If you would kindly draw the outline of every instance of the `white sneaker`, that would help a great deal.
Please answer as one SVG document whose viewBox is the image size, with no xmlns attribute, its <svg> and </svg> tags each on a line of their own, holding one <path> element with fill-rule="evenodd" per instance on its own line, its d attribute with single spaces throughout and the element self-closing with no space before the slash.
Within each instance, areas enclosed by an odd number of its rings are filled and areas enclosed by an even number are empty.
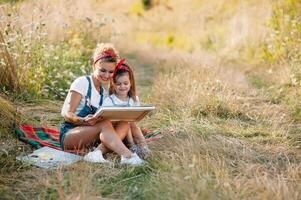
<svg viewBox="0 0 301 200">
<path fill-rule="evenodd" d="M 90 152 L 86 155 L 84 156 L 84 160 L 88 162 L 97 163 L 110 163 L 110 161 L 105 160 L 103 157 L 101 150 L 97 149 L 97 150 Z"/>
<path fill-rule="evenodd" d="M 121 156 L 121 162 L 119 163 L 124 164 L 125 164 L 133 166 L 140 166 L 144 164 L 144 161 L 135 153 L 133 153 L 131 157 L 127 158 L 128 157 Z"/>
</svg>

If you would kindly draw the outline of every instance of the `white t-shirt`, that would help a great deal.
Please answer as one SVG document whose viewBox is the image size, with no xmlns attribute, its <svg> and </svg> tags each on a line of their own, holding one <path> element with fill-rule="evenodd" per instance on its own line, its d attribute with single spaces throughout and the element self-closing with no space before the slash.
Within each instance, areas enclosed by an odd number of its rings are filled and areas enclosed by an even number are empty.
<svg viewBox="0 0 301 200">
<path fill-rule="evenodd" d="M 140 104 L 138 96 L 136 96 L 137 101 L 135 101 L 131 98 L 130 97 L 129 101 L 125 101 L 121 100 L 117 97 L 116 96 L 115 94 L 111 94 L 113 95 L 109 95 L 111 96 L 106 98 L 105 99 L 102 105 L 102 106 L 128 106 L 129 103 L 129 106 L 140 106 Z M 113 99 L 114 103 L 112 101 Z M 114 104 L 115 102 L 115 105 Z"/>
<path fill-rule="evenodd" d="M 82 110 L 85 105 L 85 101 L 86 101 L 85 97 L 86 97 L 88 91 L 89 83 L 86 77 L 87 76 L 82 76 L 73 81 L 73 82 L 70 87 L 68 94 L 64 102 L 61 112 L 62 116 L 66 116 L 65 115 L 68 110 L 70 102 L 70 95 L 71 97 L 70 91 L 74 91 L 77 92 L 82 95 L 80 102 L 75 112 L 75 114 L 77 114 Z M 96 89 L 93 83 L 92 78 L 90 75 L 89 77 L 91 81 L 91 103 L 94 107 L 98 108 L 100 107 L 99 104 L 101 96 L 97 90 Z M 103 87 L 103 99 L 104 99 L 109 96 L 108 91 L 108 90 Z"/>
</svg>

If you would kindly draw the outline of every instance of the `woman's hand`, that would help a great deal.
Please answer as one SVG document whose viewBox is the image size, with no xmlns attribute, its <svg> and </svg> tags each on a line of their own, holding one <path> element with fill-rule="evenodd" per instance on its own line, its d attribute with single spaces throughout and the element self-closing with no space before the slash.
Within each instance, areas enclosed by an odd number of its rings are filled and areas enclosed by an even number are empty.
<svg viewBox="0 0 301 200">
<path fill-rule="evenodd" d="M 99 119 L 90 114 L 85 117 L 84 118 L 84 122 L 88 125 L 92 126 L 96 124 L 97 123 Z"/>
</svg>

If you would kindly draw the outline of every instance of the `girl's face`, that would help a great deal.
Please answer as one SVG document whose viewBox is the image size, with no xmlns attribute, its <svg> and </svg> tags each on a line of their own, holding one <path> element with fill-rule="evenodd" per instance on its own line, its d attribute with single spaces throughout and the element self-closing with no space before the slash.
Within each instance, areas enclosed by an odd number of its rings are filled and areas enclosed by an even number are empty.
<svg viewBox="0 0 301 200">
<path fill-rule="evenodd" d="M 117 95 L 128 95 L 129 90 L 130 92 L 131 85 L 130 81 L 129 76 L 128 74 L 124 74 L 122 75 L 117 78 L 115 83 L 114 84 L 114 88 Z"/>
<path fill-rule="evenodd" d="M 98 62 L 94 64 L 93 69 L 93 74 L 94 76 L 99 82 L 107 84 L 109 82 L 113 75 L 115 67 L 115 63 L 111 62 Z"/>
</svg>

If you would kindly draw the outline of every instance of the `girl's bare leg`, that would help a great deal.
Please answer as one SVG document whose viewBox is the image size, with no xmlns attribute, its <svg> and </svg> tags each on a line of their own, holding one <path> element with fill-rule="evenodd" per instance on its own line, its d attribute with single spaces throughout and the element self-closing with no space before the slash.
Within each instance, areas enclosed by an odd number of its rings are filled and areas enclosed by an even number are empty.
<svg viewBox="0 0 301 200">
<path fill-rule="evenodd" d="M 128 134 L 126 136 L 126 140 L 129 145 L 129 146 L 133 146 L 135 144 L 134 141 L 132 134 L 131 129 L 129 129 Z"/>
<path fill-rule="evenodd" d="M 142 147 L 147 146 L 145 139 L 145 138 L 142 133 L 141 129 L 139 128 L 135 122 L 131 122 L 130 125 L 130 129 L 132 133 L 132 135 L 134 139 L 134 140 L 137 145 Z"/>
</svg>

